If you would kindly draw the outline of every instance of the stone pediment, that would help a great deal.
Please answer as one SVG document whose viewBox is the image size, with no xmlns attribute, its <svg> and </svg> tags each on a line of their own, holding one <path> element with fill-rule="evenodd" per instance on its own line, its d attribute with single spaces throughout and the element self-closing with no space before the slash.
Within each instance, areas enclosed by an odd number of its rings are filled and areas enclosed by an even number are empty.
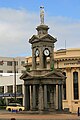
<svg viewBox="0 0 80 120">
<path fill-rule="evenodd" d="M 53 39 L 55 43 L 57 40 L 49 34 L 47 34 L 41 37 L 41 39 L 43 39 L 47 38 L 53 41 Z"/>
<path fill-rule="evenodd" d="M 51 72 L 45 74 L 44 77 L 51 78 L 60 79 L 64 80 L 66 77 L 59 71 L 55 71 L 55 70 Z"/>
<path fill-rule="evenodd" d="M 54 71 L 50 71 L 46 73 L 39 74 L 35 74 L 32 72 L 33 73 L 27 72 L 23 73 L 23 75 L 19 78 L 22 79 L 28 80 L 31 79 L 49 79 L 47 78 L 52 79 L 56 79 L 63 80 L 67 78 L 61 73 L 63 72 L 55 70 Z M 37 73 L 39 72 L 38 70 Z"/>
<path fill-rule="evenodd" d="M 25 78 L 29 79 L 32 78 L 31 74 L 29 72 L 25 72 L 21 75 L 20 79 L 27 79 Z"/>
<path fill-rule="evenodd" d="M 29 39 L 30 44 L 34 39 L 39 39 L 39 36 L 38 35 L 34 35 L 30 38 L 32 39 Z"/>
<path fill-rule="evenodd" d="M 38 74 L 34 74 L 34 71 L 30 72 L 27 72 L 23 73 L 23 75 L 19 78 L 22 79 L 23 79 L 25 84 L 63 84 L 65 79 L 66 79 L 66 78 L 61 72 L 56 70 L 52 71 L 51 70 L 49 71 L 45 71 L 45 73 Z M 38 70 L 37 73 L 39 72 Z"/>
<path fill-rule="evenodd" d="M 31 44 L 37 42 L 43 41 L 43 42 L 47 41 L 45 42 L 50 42 L 55 43 L 57 40 L 55 38 L 48 34 L 44 34 L 46 35 L 40 35 L 42 36 L 37 35 L 33 35 L 31 38 L 30 40 L 29 38 L 29 41 Z"/>
</svg>

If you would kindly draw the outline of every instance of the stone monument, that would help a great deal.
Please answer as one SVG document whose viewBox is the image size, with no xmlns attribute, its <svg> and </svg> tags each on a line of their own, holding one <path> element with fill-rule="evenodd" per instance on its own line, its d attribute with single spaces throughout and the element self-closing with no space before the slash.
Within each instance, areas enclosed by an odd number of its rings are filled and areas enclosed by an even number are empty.
<svg viewBox="0 0 80 120">
<path fill-rule="evenodd" d="M 32 46 L 32 70 L 28 71 L 27 71 L 19 78 L 24 80 L 25 96 L 24 94 L 25 100 L 25 110 L 28 111 L 38 111 L 40 113 L 46 111 L 55 111 L 57 108 L 60 112 L 62 109 L 62 86 L 64 82 L 65 77 L 60 70 L 54 68 L 54 43 L 57 41 L 56 38 L 55 38 L 49 34 L 48 35 L 48 31 L 49 27 L 48 26 L 44 24 L 44 7 L 40 7 L 41 10 L 40 15 L 40 22 L 41 22 L 39 26 L 38 25 L 36 29 L 37 31 L 37 35 L 33 35 L 29 40 L 29 44 L 30 42 Z"/>
<path fill-rule="evenodd" d="M 42 5 L 40 8 L 40 16 L 41 24 L 44 24 L 44 7 Z"/>
</svg>

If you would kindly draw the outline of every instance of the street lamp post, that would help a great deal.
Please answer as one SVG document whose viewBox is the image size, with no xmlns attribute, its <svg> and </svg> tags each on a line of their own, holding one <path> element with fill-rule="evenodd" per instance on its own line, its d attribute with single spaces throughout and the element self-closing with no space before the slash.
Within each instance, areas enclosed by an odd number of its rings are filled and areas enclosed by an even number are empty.
<svg viewBox="0 0 80 120">
<path fill-rule="evenodd" d="M 14 92 L 15 102 L 16 100 L 16 61 L 14 59 L 13 63 L 14 61 Z"/>
</svg>

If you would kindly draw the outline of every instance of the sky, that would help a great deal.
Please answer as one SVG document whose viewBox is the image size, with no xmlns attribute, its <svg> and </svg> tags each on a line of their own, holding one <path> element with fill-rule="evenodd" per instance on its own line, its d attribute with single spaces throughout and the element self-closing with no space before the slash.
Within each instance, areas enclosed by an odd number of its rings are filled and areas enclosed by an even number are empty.
<svg viewBox="0 0 80 120">
<path fill-rule="evenodd" d="M 44 20 L 45 24 L 49 26 L 49 34 L 56 38 L 57 38 L 57 42 L 55 44 L 55 50 L 61 49 L 76 48 L 80 48 L 80 0 L 0 0 L 0 56 L 9 57 L 18 57 L 22 56 L 22 57 L 26 56 L 30 56 L 32 55 L 31 50 L 31 46 L 29 42 L 29 40 L 33 34 L 37 34 L 36 28 L 39 24 L 40 26 L 40 6 L 44 6 L 45 16 L 44 15 Z"/>
</svg>

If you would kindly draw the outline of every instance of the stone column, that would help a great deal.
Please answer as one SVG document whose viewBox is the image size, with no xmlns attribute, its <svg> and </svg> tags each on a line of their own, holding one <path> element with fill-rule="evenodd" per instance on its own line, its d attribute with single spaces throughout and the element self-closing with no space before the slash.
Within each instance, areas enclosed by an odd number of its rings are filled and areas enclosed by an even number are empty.
<svg viewBox="0 0 80 120">
<path fill-rule="evenodd" d="M 53 52 L 53 48 L 51 48 L 50 59 L 50 68 L 53 68 L 54 70 L 54 57 Z"/>
<path fill-rule="evenodd" d="M 44 108 L 46 111 L 48 106 L 47 105 L 47 85 L 44 85 Z"/>
<path fill-rule="evenodd" d="M 66 94 L 66 98 L 68 101 L 68 106 L 70 113 L 73 109 L 72 103 L 73 97 L 73 92 L 74 94 L 73 89 L 73 73 L 74 71 L 70 68 L 66 68 L 66 77 L 67 75 L 66 82 L 66 92 L 67 90 Z"/>
<path fill-rule="evenodd" d="M 56 104 L 56 109 L 58 109 L 58 85 L 56 83 L 56 102 L 55 100 Z"/>
<path fill-rule="evenodd" d="M 43 52 L 41 47 L 40 52 L 40 61 L 39 65 L 40 63 L 39 68 L 43 69 L 44 67 L 43 62 L 44 64 L 43 57 Z"/>
<path fill-rule="evenodd" d="M 53 106 L 53 99 L 52 92 L 50 92 L 50 108 L 54 107 Z"/>
<path fill-rule="evenodd" d="M 41 111 L 43 110 L 43 89 L 41 84 L 39 87 L 39 107 L 38 105 L 39 111 Z"/>
<path fill-rule="evenodd" d="M 30 100 L 31 100 L 30 105 L 30 110 L 34 109 L 33 108 L 33 86 L 31 84 L 30 89 L 31 87 L 30 96 L 31 97 Z"/>
<path fill-rule="evenodd" d="M 30 84 L 30 110 L 32 110 L 32 86 Z"/>
<path fill-rule="evenodd" d="M 54 100 L 54 107 L 56 110 L 56 100 L 57 102 L 56 97 L 56 85 L 54 85 L 54 94 L 53 92 Z"/>
<path fill-rule="evenodd" d="M 36 58 L 34 53 L 34 49 L 32 49 L 32 69 L 35 69 L 36 67 Z"/>
<path fill-rule="evenodd" d="M 33 85 L 33 90 L 32 97 L 32 101 L 33 105 L 32 103 L 32 109 L 35 110 L 36 108 L 36 87 L 37 86 Z"/>
<path fill-rule="evenodd" d="M 25 106 L 25 109 L 28 110 L 30 109 L 30 90 L 28 85 L 25 85 L 24 88 L 24 93 L 25 91 L 24 96 L 25 104 L 24 102 Z"/>
<path fill-rule="evenodd" d="M 58 110 L 62 110 L 62 85 L 60 83 L 58 86 Z"/>
<path fill-rule="evenodd" d="M 54 108 L 54 97 L 53 94 L 54 96 L 53 92 L 53 88 L 51 88 L 50 95 L 50 110 L 53 110 Z"/>
</svg>

